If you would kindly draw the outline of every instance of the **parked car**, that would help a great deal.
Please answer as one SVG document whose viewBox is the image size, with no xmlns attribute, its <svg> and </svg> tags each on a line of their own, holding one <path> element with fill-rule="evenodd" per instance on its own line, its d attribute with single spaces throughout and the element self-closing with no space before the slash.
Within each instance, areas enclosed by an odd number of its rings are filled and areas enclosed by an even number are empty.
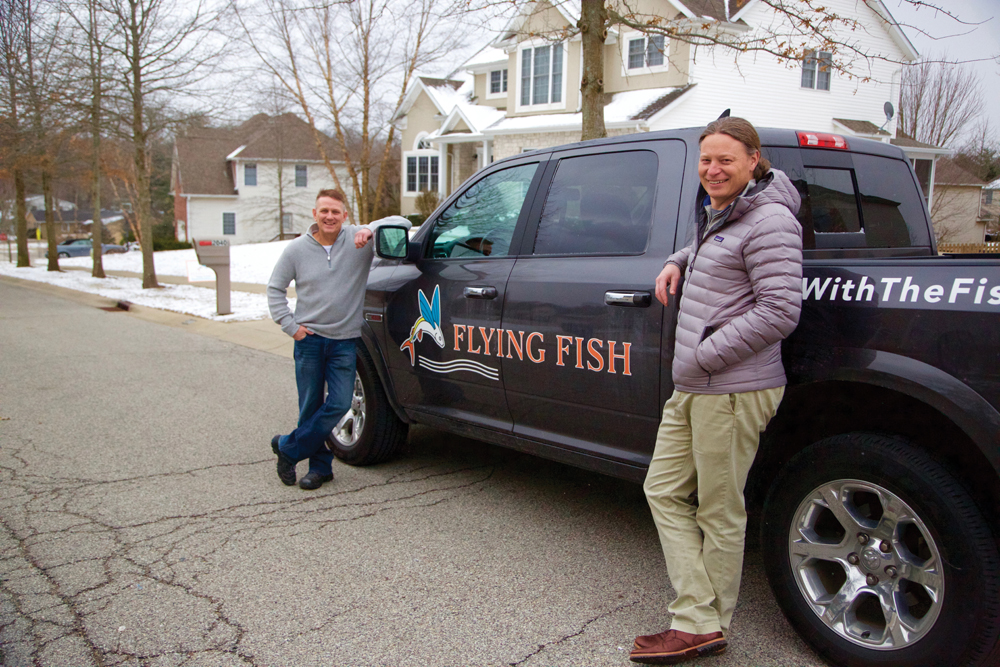
<svg viewBox="0 0 1000 667">
<path fill-rule="evenodd" d="M 889 144 L 815 132 L 761 130 L 764 153 L 800 190 L 804 253 L 803 308 L 799 328 L 782 346 L 789 384 L 780 409 L 764 435 L 748 488 L 750 510 L 758 517 L 766 572 L 782 610 L 802 635 L 833 665 L 900 667 L 1000 664 L 1000 260 L 985 256 L 938 256 L 930 219 L 916 176 L 903 151 Z M 382 461 L 400 450 L 410 423 L 420 423 L 600 472 L 641 482 L 650 460 L 662 406 L 673 390 L 671 376 L 677 299 L 666 308 L 652 298 L 653 282 L 667 256 L 693 239 L 696 204 L 706 196 L 698 181 L 699 128 L 625 136 L 536 151 L 495 162 L 466 181 L 408 241 L 403 227 L 379 227 L 375 250 L 384 260 L 370 271 L 353 407 L 329 440 L 338 458 L 357 466 Z M 727 243 L 724 228 L 706 242 Z"/>
<path fill-rule="evenodd" d="M 57 245 L 57 257 L 62 258 L 89 256 L 92 254 L 92 239 L 71 239 Z M 117 253 L 123 253 L 127 251 L 124 246 L 113 244 L 102 244 L 102 254 Z M 47 251 L 45 256 L 48 257 Z"/>
</svg>

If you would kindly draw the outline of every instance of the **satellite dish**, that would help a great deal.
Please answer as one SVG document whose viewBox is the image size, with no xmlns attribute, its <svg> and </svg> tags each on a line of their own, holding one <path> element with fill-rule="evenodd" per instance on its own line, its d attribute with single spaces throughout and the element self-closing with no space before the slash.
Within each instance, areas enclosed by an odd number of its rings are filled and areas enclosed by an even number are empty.
<svg viewBox="0 0 1000 667">
<path fill-rule="evenodd" d="M 893 119 L 894 113 L 894 108 L 891 102 L 886 101 L 883 107 L 887 122 Z"/>
</svg>

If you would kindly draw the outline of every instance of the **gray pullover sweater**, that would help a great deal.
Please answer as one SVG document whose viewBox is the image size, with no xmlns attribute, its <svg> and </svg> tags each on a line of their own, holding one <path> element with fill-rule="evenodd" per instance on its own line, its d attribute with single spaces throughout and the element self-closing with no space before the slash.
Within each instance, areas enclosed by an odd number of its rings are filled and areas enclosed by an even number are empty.
<svg viewBox="0 0 1000 667">
<path fill-rule="evenodd" d="M 268 305 L 272 318 L 291 337 L 301 325 L 326 338 L 342 340 L 361 336 L 362 310 L 368 275 L 374 256 L 374 239 L 361 249 L 354 248 L 354 235 L 364 227 L 344 224 L 329 254 L 313 235 L 318 228 L 314 223 L 307 233 L 291 241 L 283 252 L 275 266 L 267 286 Z M 373 231 L 382 224 L 395 224 L 410 228 L 410 222 L 398 215 L 373 222 L 365 227 Z M 287 299 L 287 288 L 294 279 L 297 300 L 294 315 L 289 307 Z"/>
</svg>

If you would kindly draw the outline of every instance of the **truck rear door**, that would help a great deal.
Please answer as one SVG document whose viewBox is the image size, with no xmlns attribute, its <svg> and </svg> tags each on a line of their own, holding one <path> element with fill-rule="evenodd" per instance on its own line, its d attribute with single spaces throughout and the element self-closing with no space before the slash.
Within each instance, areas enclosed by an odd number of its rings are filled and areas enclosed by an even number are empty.
<svg viewBox="0 0 1000 667">
<path fill-rule="evenodd" d="M 520 253 L 508 283 L 501 330 L 500 358 L 515 434 L 561 447 L 640 465 L 648 464 L 660 416 L 661 334 L 664 324 L 664 308 L 653 297 L 653 285 L 667 255 L 650 244 L 652 227 L 658 226 L 656 236 L 673 242 L 686 149 L 681 141 L 658 141 L 606 145 L 553 153 L 539 196 L 545 199 L 526 227 Z"/>
</svg>

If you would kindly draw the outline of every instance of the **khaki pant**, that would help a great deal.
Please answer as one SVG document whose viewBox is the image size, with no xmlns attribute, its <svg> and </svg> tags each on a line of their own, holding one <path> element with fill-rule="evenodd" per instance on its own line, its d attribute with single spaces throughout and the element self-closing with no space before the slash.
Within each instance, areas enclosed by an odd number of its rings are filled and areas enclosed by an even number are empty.
<svg viewBox="0 0 1000 667">
<path fill-rule="evenodd" d="M 675 391 L 665 406 L 653 457 L 643 486 L 658 532 L 670 580 L 678 596 L 667 608 L 674 616 L 671 628 L 696 635 L 721 631 L 727 634 L 738 596 L 742 570 L 746 522 L 743 490 L 759 444 L 759 436 L 775 413 L 784 394 L 784 386 L 772 389 L 723 395 L 693 394 Z"/>
</svg>

